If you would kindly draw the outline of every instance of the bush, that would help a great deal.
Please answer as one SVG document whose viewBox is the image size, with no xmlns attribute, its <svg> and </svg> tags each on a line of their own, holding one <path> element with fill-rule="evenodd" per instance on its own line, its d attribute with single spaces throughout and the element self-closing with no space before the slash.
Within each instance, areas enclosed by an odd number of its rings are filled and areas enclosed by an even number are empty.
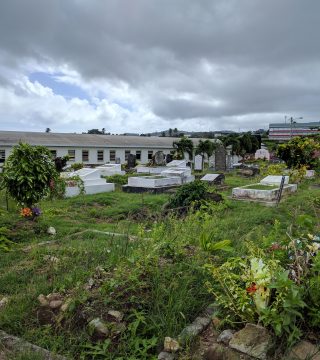
<svg viewBox="0 0 320 360">
<path fill-rule="evenodd" d="M 126 185 L 128 181 L 128 175 L 124 175 L 114 174 L 116 175 L 108 176 L 107 178 L 107 182 L 112 183 L 114 183 L 120 185 Z"/>
<path fill-rule="evenodd" d="M 50 183 L 58 177 L 54 162 L 51 157 L 51 153 L 46 147 L 40 146 L 32 146 L 28 144 L 23 144 L 21 143 L 14 147 L 12 153 L 5 162 L 3 170 L 2 185 L 11 197 L 17 201 L 21 205 L 30 208 L 44 197 L 49 194 L 50 188 Z"/>
<path fill-rule="evenodd" d="M 168 207 L 171 208 L 185 207 L 190 206 L 193 202 L 198 201 L 205 200 L 207 197 L 207 184 L 197 179 L 196 181 L 183 185 L 177 190 L 176 194 L 171 197 L 168 204 Z"/>
<path fill-rule="evenodd" d="M 70 165 L 70 168 L 74 171 L 76 171 L 81 169 L 85 166 L 84 165 L 83 163 L 74 163 Z"/>
<path fill-rule="evenodd" d="M 289 168 L 294 168 L 304 166 L 304 165 L 310 168 L 316 168 L 319 164 L 319 159 L 316 155 L 316 152 L 320 150 L 320 137 L 309 138 L 311 137 L 300 138 L 302 137 L 298 137 L 291 139 L 288 143 L 279 145 L 277 152 L 277 155 L 286 163 Z"/>
</svg>

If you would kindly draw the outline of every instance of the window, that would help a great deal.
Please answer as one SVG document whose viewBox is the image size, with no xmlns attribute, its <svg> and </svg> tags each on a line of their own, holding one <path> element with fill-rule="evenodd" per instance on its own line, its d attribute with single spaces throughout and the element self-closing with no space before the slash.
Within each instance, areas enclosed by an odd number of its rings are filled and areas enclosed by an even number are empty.
<svg viewBox="0 0 320 360">
<path fill-rule="evenodd" d="M 110 161 L 115 161 L 116 157 L 116 151 L 114 150 L 110 150 Z"/>
<path fill-rule="evenodd" d="M 125 150 L 125 161 L 127 161 L 130 154 L 131 153 L 130 150 Z"/>
<path fill-rule="evenodd" d="M 104 150 L 97 150 L 97 161 L 104 161 Z"/>
<path fill-rule="evenodd" d="M 51 154 L 53 159 L 56 159 L 57 155 L 57 151 L 55 150 L 50 150 Z"/>
<path fill-rule="evenodd" d="M 136 152 L 136 160 L 141 160 L 141 152 L 142 151 L 138 150 Z"/>
<path fill-rule="evenodd" d="M 5 161 L 5 150 L 0 150 L 0 163 L 4 163 Z"/>
<path fill-rule="evenodd" d="M 83 163 L 85 161 L 89 161 L 89 151 L 87 150 L 82 150 L 82 159 Z"/>
<path fill-rule="evenodd" d="M 68 150 L 69 161 L 70 161 L 74 162 L 75 160 L 75 150 Z"/>
<path fill-rule="evenodd" d="M 148 152 L 148 160 L 152 160 L 153 155 L 153 151 L 151 150 L 149 151 Z"/>
</svg>

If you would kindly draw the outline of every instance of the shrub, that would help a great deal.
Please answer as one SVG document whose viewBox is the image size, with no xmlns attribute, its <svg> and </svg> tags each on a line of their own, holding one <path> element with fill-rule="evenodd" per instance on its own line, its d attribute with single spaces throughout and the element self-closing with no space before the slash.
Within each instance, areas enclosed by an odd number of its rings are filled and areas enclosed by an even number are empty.
<svg viewBox="0 0 320 360">
<path fill-rule="evenodd" d="M 74 163 L 70 165 L 70 168 L 74 171 L 76 171 L 81 169 L 85 166 L 84 165 L 83 163 Z"/>
<path fill-rule="evenodd" d="M 21 205 L 30 208 L 50 192 L 50 182 L 54 181 L 59 176 L 56 171 L 54 162 L 51 157 L 50 151 L 46 147 L 40 146 L 33 146 L 21 143 L 14 147 L 12 153 L 5 162 L 3 172 L 2 185 L 11 197 L 17 201 Z"/>
<path fill-rule="evenodd" d="M 311 137 L 300 138 L 302 137 L 298 137 L 291 139 L 288 143 L 279 145 L 277 151 L 277 155 L 284 161 L 285 161 L 288 167 L 293 168 L 299 167 L 304 165 L 311 168 L 316 168 L 319 164 L 319 158 L 315 155 L 320 149 L 320 137 L 309 138 Z"/>
<path fill-rule="evenodd" d="M 171 197 L 168 204 L 168 207 L 171 208 L 185 207 L 190 206 L 193 202 L 202 200 L 206 199 L 207 195 L 207 185 L 203 182 L 199 180 L 183 185 L 177 190 L 176 194 Z"/>
<path fill-rule="evenodd" d="M 128 175 L 124 175 L 116 174 L 115 175 L 109 176 L 107 177 L 107 181 L 110 183 L 114 183 L 120 185 L 126 185 L 128 181 Z"/>
</svg>

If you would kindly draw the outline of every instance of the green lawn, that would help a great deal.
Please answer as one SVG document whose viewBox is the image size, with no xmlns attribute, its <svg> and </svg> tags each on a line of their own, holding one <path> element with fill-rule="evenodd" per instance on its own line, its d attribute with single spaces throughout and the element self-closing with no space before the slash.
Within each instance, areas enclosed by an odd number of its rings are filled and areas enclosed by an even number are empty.
<svg viewBox="0 0 320 360">
<path fill-rule="evenodd" d="M 7 229 L 7 237 L 16 244 L 10 252 L 0 252 L 0 297 L 5 296 L 9 298 L 9 304 L 0 310 L 0 329 L 22 337 L 31 342 L 74 359 L 156 359 L 156 354 L 161 348 L 165 336 L 177 336 L 183 327 L 194 319 L 213 300 L 207 292 L 204 283 L 208 279 L 203 265 L 214 260 L 214 255 L 202 250 L 199 243 L 200 234 L 213 233 L 213 241 L 230 239 L 236 254 L 243 252 L 243 241 L 248 238 L 259 245 L 273 229 L 275 220 L 280 223 L 277 235 L 282 238 L 299 213 L 309 214 L 318 221 L 312 202 L 313 198 L 320 195 L 320 190 L 309 190 L 310 181 L 300 185 L 297 193 L 286 199 L 277 208 L 265 207 L 259 204 L 228 200 L 232 187 L 257 182 L 232 175 L 226 175 L 225 203 L 207 207 L 182 219 L 171 217 L 163 218 L 161 211 L 169 195 L 131 194 L 119 192 L 75 197 L 67 200 L 45 201 L 40 205 L 43 213 L 36 223 L 21 218 L 15 205 L 10 201 L 8 213 L 4 200 L 0 209 L 0 226 Z M 47 295 L 52 292 L 59 293 L 64 301 L 70 300 L 68 311 L 44 314 L 37 299 L 40 294 Z M 98 316 L 109 325 L 109 338 L 99 343 L 87 326 L 88 322 Z M 107 312 L 112 309 L 124 312 L 123 329 L 119 329 L 109 318 Z M 55 227 L 57 234 L 52 236 L 45 233 L 49 225 Z M 36 245 L 45 241 L 53 241 L 44 245 Z"/>
</svg>

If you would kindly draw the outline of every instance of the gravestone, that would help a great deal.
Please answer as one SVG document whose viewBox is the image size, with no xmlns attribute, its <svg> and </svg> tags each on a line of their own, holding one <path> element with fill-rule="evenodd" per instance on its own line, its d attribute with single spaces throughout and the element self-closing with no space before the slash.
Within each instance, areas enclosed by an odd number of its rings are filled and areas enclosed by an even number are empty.
<svg viewBox="0 0 320 360">
<path fill-rule="evenodd" d="M 165 165 L 165 157 L 162 151 L 157 151 L 154 156 L 154 162 L 156 166 L 161 166 Z"/>
<path fill-rule="evenodd" d="M 167 154 L 166 157 L 166 163 L 170 163 L 173 159 L 173 156 L 171 154 Z"/>
<path fill-rule="evenodd" d="M 136 165 L 136 156 L 133 154 L 129 154 L 128 157 L 128 162 L 127 160 L 128 168 L 130 169 L 135 167 Z"/>
<path fill-rule="evenodd" d="M 223 184 L 225 179 L 225 175 L 223 174 L 207 174 L 201 178 L 201 179 L 199 180 L 204 181 L 211 185 L 221 185 Z"/>
<path fill-rule="evenodd" d="M 203 156 L 201 155 L 197 155 L 195 156 L 194 165 L 194 170 L 198 171 L 202 171 L 203 165 Z"/>
<path fill-rule="evenodd" d="M 270 159 L 270 154 L 268 150 L 266 149 L 262 149 L 262 148 L 258 150 L 257 150 L 255 154 L 255 159 L 265 159 L 269 161 Z"/>
<path fill-rule="evenodd" d="M 215 153 L 215 170 L 218 171 L 226 171 L 226 149 L 222 146 L 218 146 Z"/>
<path fill-rule="evenodd" d="M 115 163 L 117 164 L 121 164 L 121 160 L 118 156 L 116 159 L 115 157 Z"/>
</svg>

